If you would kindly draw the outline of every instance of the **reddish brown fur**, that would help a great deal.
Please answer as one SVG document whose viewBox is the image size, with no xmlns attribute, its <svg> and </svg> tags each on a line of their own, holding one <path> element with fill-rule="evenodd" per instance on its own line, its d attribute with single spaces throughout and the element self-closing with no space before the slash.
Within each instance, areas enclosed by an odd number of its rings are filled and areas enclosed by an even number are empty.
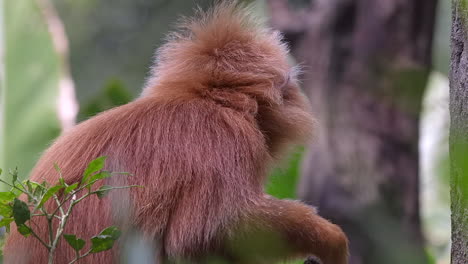
<svg viewBox="0 0 468 264">
<path fill-rule="evenodd" d="M 87 163 L 98 156 L 108 155 L 107 169 L 134 173 L 125 184 L 145 185 L 145 189 L 131 189 L 132 224 L 144 231 L 145 235 L 159 242 L 162 256 L 167 259 L 187 258 L 200 260 L 211 254 L 227 256 L 235 263 L 262 263 L 273 256 L 279 260 L 313 254 L 321 258 L 324 264 L 347 264 L 347 240 L 341 229 L 316 215 L 313 209 L 296 201 L 284 201 L 265 196 L 262 186 L 271 163 L 284 152 L 284 146 L 304 141 L 309 136 L 313 122 L 305 99 L 291 75 L 292 70 L 287 61 L 287 51 L 278 34 L 264 28 L 251 17 L 246 10 L 230 2 L 219 5 L 196 20 L 185 22 L 181 27 L 159 51 L 153 75 L 140 98 L 128 104 L 105 112 L 79 125 L 59 138 L 42 156 L 31 175 L 31 180 L 56 182 L 58 178 L 52 163 L 58 163 L 68 183 L 78 182 Z M 74 233 L 86 239 L 113 223 L 113 215 L 121 215 L 122 206 L 111 211 L 111 201 L 122 195 L 117 194 L 101 200 L 93 198 L 77 206 L 65 233 Z M 254 248 L 248 257 L 237 256 L 234 243 L 247 239 L 251 230 L 267 230 L 276 234 L 288 243 L 283 255 L 262 254 Z M 25 238 L 13 231 L 7 241 L 5 252 L 6 263 L 46 263 L 46 250 L 32 238 Z M 55 263 L 66 263 L 75 255 L 66 243 L 60 243 Z M 90 255 L 83 263 L 114 263 L 112 252 Z M 36 221 L 43 229 L 40 233 L 45 238 L 45 221 Z"/>
</svg>

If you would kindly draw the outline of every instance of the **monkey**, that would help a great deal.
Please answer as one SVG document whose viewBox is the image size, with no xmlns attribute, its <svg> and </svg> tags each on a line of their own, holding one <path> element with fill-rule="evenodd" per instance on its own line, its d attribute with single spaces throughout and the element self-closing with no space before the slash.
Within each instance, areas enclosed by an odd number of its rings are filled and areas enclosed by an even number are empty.
<svg viewBox="0 0 468 264">
<path fill-rule="evenodd" d="M 129 103 L 103 112 L 83 122 L 61 135 L 43 154 L 29 177 L 34 181 L 58 182 L 58 176 L 52 164 L 57 163 L 67 184 L 79 182 L 87 163 L 100 156 L 107 156 L 106 170 L 125 171 L 134 175 L 125 179 L 125 183 L 145 186 L 127 190 L 131 207 L 130 223 L 155 243 L 159 263 L 177 263 L 182 260 L 191 263 L 205 263 L 210 256 L 218 256 L 230 263 L 271 263 L 314 255 L 324 264 L 346 264 L 348 256 L 348 240 L 341 228 L 318 215 L 313 208 L 298 201 L 277 199 L 265 194 L 263 187 L 269 170 L 287 151 L 290 146 L 310 139 L 314 124 L 308 101 L 299 88 L 295 68 L 288 63 L 288 49 L 278 32 L 268 28 L 251 13 L 249 8 L 234 1 L 224 1 L 190 19 L 185 19 L 156 52 L 155 62 L 141 96 Z M 87 240 L 104 228 L 115 223 L 113 203 L 120 198 L 116 195 L 99 199 L 94 197 L 76 206 L 64 232 L 76 234 Z M 47 250 L 32 238 L 25 238 L 12 228 L 4 249 L 6 263 L 47 263 Z M 80 263 L 116 264 L 119 254 L 116 249 L 86 256 Z M 68 263 L 75 254 L 72 248 L 61 240 L 56 253 L 55 263 Z M 46 228 L 45 220 L 37 220 L 37 226 Z M 46 233 L 39 230 L 37 234 L 47 240 Z M 307 263 L 315 263 L 315 259 L 309 259 Z M 263 237 L 261 241 L 251 241 Z"/>
</svg>

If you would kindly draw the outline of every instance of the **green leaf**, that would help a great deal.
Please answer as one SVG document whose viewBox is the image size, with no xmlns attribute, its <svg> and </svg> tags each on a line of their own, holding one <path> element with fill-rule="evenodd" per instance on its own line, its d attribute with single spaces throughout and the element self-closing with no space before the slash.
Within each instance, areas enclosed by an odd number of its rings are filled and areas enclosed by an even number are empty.
<svg viewBox="0 0 468 264">
<path fill-rule="evenodd" d="M 43 180 L 45 181 L 41 181 L 43 182 L 40 184 L 44 189 L 47 189 L 49 185 L 47 181 Z"/>
<path fill-rule="evenodd" d="M 98 197 L 100 199 L 104 197 L 108 194 L 109 191 L 118 189 L 120 190 L 130 188 L 144 188 L 144 186 L 137 185 L 121 186 L 116 187 L 114 186 L 104 185 L 99 188 L 99 189 L 95 191 L 95 193 Z"/>
<path fill-rule="evenodd" d="M 10 191 L 12 193 L 17 197 L 21 195 L 22 193 L 23 195 L 23 192 L 15 188 L 11 188 Z"/>
<path fill-rule="evenodd" d="M 33 193 L 33 189 L 34 190 L 32 185 L 29 180 L 25 180 L 24 182 L 23 180 L 23 185 L 27 186 L 26 187 L 27 192 L 24 193 Z M 32 197 L 29 195 L 27 195 L 28 203 L 31 203 L 33 201 L 33 197 Z"/>
<path fill-rule="evenodd" d="M 94 253 L 105 251 L 111 249 L 113 246 L 115 241 L 120 237 L 121 233 L 121 231 L 117 228 L 118 227 L 112 226 L 105 229 L 98 235 L 91 238 L 92 245 L 91 248 L 91 252 Z"/>
<path fill-rule="evenodd" d="M 96 192 L 96 194 L 98 197 L 100 199 L 104 197 L 108 194 L 109 191 L 113 189 L 112 186 L 104 185 L 100 187 Z"/>
<path fill-rule="evenodd" d="M 11 217 L 4 217 L 6 218 L 2 218 L 0 221 L 0 227 L 2 227 L 10 225 L 10 223 L 14 221 L 15 220 Z"/>
<path fill-rule="evenodd" d="M 0 203 L 0 216 L 8 218 L 12 216 L 12 206 L 8 204 Z"/>
<path fill-rule="evenodd" d="M 77 251 L 81 250 L 84 246 L 85 245 L 85 241 L 82 239 L 76 237 L 76 235 L 68 234 L 64 234 L 64 237 L 65 239 L 71 247 Z"/>
<path fill-rule="evenodd" d="M 60 168 L 57 164 L 58 163 L 54 163 L 54 167 L 57 172 L 61 173 L 61 169 Z"/>
<path fill-rule="evenodd" d="M 21 225 L 19 225 L 17 229 L 19 233 L 26 237 L 28 237 L 31 233 L 31 229 L 25 225 L 23 224 Z"/>
<path fill-rule="evenodd" d="M 43 196 L 38 206 L 39 207 L 40 207 L 46 203 L 51 197 L 59 191 L 65 187 L 61 185 L 56 185 L 47 190 L 47 191 Z"/>
<path fill-rule="evenodd" d="M 11 192 L 0 192 L 0 201 L 1 203 L 5 203 L 12 202 L 16 197 L 15 193 Z"/>
<path fill-rule="evenodd" d="M 28 192 L 33 192 L 33 188 L 34 188 L 30 181 L 29 180 L 25 180 L 24 182 L 23 180 L 23 185 L 26 185 Z"/>
<path fill-rule="evenodd" d="M 88 180 L 91 175 L 103 169 L 105 164 L 105 161 L 107 157 L 103 156 L 101 156 L 90 162 L 88 166 L 85 170 L 84 175 L 83 173 L 82 183 L 87 183 L 90 181 Z"/>
<path fill-rule="evenodd" d="M 23 185 L 27 186 L 27 191 L 29 192 L 28 197 L 28 203 L 32 203 L 35 200 L 39 200 L 45 191 L 41 185 L 36 182 L 31 181 L 29 180 L 25 180 L 24 182 L 23 180 Z"/>
<path fill-rule="evenodd" d="M 14 186 L 16 181 L 17 181 L 18 177 L 18 172 L 16 167 L 15 170 L 10 170 L 9 173 L 12 177 L 12 182 Z"/>
<path fill-rule="evenodd" d="M 74 184 L 67 186 L 64 191 L 66 195 L 67 194 L 71 192 L 76 189 L 79 183 L 74 183 Z"/>
<path fill-rule="evenodd" d="M 31 182 L 32 185 L 33 183 L 34 189 L 33 196 L 36 197 L 42 197 L 44 193 L 45 193 L 47 189 L 42 185 L 35 182 Z"/>
<path fill-rule="evenodd" d="M 13 216 L 15 220 L 15 223 L 19 226 L 23 224 L 27 221 L 30 220 L 31 215 L 29 209 L 29 208 L 26 203 L 16 198 L 14 199 L 13 208 Z"/>
<path fill-rule="evenodd" d="M 90 178 L 89 182 L 93 182 L 93 181 L 102 179 L 111 177 L 113 175 L 110 172 L 106 171 L 101 171 L 101 172 L 94 175 Z"/>
<path fill-rule="evenodd" d="M 23 173 L 20 178 L 25 179 L 36 162 L 38 157 L 38 153 L 42 152 L 52 140 L 60 134 L 60 125 L 57 104 L 51 103 L 56 101 L 59 95 L 60 59 L 53 46 L 53 42 L 41 11 L 34 0 L 22 0 L 20 1 L 4 1 L 2 23 L 4 55 L 1 62 L 3 68 L 0 107 L 1 122 L 0 127 L 0 167 L 6 168 L 6 165 L 20 165 Z M 12 176 L 8 176 L 5 180 L 9 182 Z M 2 186 L 0 190 L 8 190 Z"/>
</svg>

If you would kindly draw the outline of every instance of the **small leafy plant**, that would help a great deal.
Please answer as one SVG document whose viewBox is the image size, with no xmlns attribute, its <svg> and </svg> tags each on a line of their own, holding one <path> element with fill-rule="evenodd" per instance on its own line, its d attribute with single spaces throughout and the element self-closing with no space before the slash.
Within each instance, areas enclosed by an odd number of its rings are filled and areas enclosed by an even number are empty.
<svg viewBox="0 0 468 264">
<path fill-rule="evenodd" d="M 112 172 L 103 170 L 105 163 L 106 157 L 102 156 L 90 162 L 83 174 L 81 181 L 69 185 L 65 182 L 60 168 L 54 163 L 55 168 L 59 176 L 59 181 L 55 185 L 45 182 L 40 183 L 27 180 L 19 182 L 17 169 L 10 171 L 12 178 L 10 183 L 0 179 L 2 183 L 12 187 L 10 191 L 0 193 L 0 227 L 5 227 L 7 232 L 10 232 L 10 223 L 15 222 L 18 232 L 23 236 L 38 240 L 48 251 L 48 263 L 52 264 L 58 243 L 62 237 L 76 252 L 75 257 L 68 263 L 74 263 L 88 255 L 112 249 L 115 241 L 121 236 L 121 231 L 115 226 L 107 227 L 98 234 L 91 238 L 89 250 L 83 252 L 86 241 L 75 234 L 64 234 L 64 230 L 75 206 L 94 194 L 101 200 L 110 190 L 142 187 L 137 185 L 121 186 L 113 186 L 103 185 L 98 188 L 93 188 L 96 183 L 117 174 L 129 175 L 128 173 Z M 44 217 L 47 221 L 47 227 L 48 239 L 40 237 L 37 232 L 38 227 L 33 220 L 38 217 Z M 55 201 L 56 207 L 45 207 L 46 203 L 51 199 Z M 59 222 L 55 230 L 53 224 L 54 220 Z M 24 200 L 18 198 L 22 195 Z M 0 176 L 2 172 L 0 168 Z"/>
</svg>

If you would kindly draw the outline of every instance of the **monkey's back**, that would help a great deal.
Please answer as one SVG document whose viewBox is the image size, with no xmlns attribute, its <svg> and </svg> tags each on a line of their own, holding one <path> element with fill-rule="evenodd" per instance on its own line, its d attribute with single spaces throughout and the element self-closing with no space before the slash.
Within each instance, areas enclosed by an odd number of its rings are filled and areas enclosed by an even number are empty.
<svg viewBox="0 0 468 264">
<path fill-rule="evenodd" d="M 131 172 L 133 176 L 115 176 L 117 180 L 111 180 L 110 185 L 141 185 L 145 188 L 135 188 L 128 191 L 114 191 L 113 195 L 100 199 L 92 197 L 76 206 L 65 231 L 83 238 L 88 241 L 90 237 L 99 233 L 102 229 L 115 223 L 115 216 L 136 215 L 128 218 L 144 219 L 133 223 L 152 239 L 162 244 L 163 253 L 172 256 L 183 256 L 211 249 L 217 246 L 220 230 L 236 221 L 238 209 L 253 201 L 253 197 L 262 193 L 262 179 L 253 176 L 261 174 L 268 157 L 262 143 L 263 137 L 245 114 L 202 98 L 180 98 L 172 100 L 162 100 L 152 97 L 139 99 L 129 104 L 107 111 L 80 124 L 62 136 L 44 153 L 31 174 L 31 180 L 40 182 L 44 180 L 53 183 L 58 182 L 58 174 L 52 165 L 57 162 L 67 183 L 79 182 L 88 162 L 100 156 L 107 156 L 106 170 Z M 13 244 L 24 248 L 30 255 L 31 264 L 46 262 L 46 250 L 32 238 L 24 238 L 13 230 L 8 240 L 6 248 L 8 263 L 18 263 L 8 261 L 13 255 L 7 249 Z M 57 252 L 57 264 L 73 258 L 75 252 L 62 241 Z M 110 251 L 89 256 L 85 262 L 114 263 Z M 40 232 L 46 240 L 46 222 L 38 219 L 37 224 L 43 228 Z M 125 203 L 125 194 L 129 194 L 131 203 Z"/>
</svg>

